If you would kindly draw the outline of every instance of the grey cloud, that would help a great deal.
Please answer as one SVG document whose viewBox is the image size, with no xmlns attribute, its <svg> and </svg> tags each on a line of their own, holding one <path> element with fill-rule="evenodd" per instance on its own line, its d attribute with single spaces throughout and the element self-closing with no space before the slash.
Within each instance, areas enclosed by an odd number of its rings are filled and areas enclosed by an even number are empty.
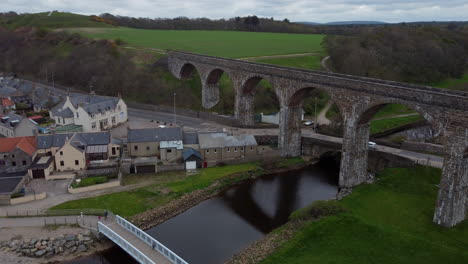
<svg viewBox="0 0 468 264">
<path fill-rule="evenodd" d="M 376 0 L 330 0 L 326 1 L 312 0 L 239 0 L 235 1 L 217 0 L 180 0 L 174 1 L 158 0 L 31 0 L 0 0 L 0 11 L 35 12 L 41 12 L 51 10 L 56 10 L 87 14 L 98 14 L 107 12 L 119 15 L 142 17 L 172 17 L 183 16 L 192 17 L 226 18 L 256 14 L 265 17 L 274 17 L 278 19 L 288 18 L 293 21 L 307 21 L 322 22 L 352 20 L 377 20 L 391 22 L 441 20 L 468 20 L 468 2 L 464 0 L 415 0 L 411 1 L 399 0 L 380 1 Z"/>
</svg>

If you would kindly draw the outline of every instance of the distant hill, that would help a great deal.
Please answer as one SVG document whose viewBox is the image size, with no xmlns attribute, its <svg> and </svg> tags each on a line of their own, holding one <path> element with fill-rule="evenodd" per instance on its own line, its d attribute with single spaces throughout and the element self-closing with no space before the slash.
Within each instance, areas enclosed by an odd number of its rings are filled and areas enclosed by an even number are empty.
<svg viewBox="0 0 468 264">
<path fill-rule="evenodd" d="M 380 25 L 387 24 L 389 23 L 378 21 L 338 21 L 336 22 L 323 23 L 311 22 L 293 22 L 295 23 L 307 25 L 338 25 L 336 26 L 343 25 Z"/>
<path fill-rule="evenodd" d="M 11 16 L 4 17 L 0 17 L 0 27 L 3 27 L 13 29 L 26 26 L 49 28 L 55 29 L 56 28 L 85 27 L 113 27 L 111 21 L 107 21 L 95 16 L 88 16 L 64 12 L 52 11 L 54 12 L 47 12 L 31 14 L 22 14 Z"/>
</svg>

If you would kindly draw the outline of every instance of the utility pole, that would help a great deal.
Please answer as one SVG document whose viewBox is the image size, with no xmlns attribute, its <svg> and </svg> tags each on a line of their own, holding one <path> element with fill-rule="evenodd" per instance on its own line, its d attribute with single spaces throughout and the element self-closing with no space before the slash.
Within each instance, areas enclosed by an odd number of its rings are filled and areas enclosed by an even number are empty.
<svg viewBox="0 0 468 264">
<path fill-rule="evenodd" d="M 315 101 L 315 108 L 314 112 L 315 110 L 315 114 L 314 127 L 313 125 L 314 131 L 316 131 L 317 117 L 317 97 L 314 97 Z"/>
<path fill-rule="evenodd" d="M 177 122 L 176 111 L 176 93 L 174 93 L 174 124 L 175 126 Z"/>
</svg>

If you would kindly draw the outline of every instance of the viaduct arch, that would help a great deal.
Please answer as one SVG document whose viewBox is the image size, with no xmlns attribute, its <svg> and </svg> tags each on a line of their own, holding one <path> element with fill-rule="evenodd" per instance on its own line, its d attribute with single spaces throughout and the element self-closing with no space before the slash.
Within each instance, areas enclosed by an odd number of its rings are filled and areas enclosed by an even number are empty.
<svg viewBox="0 0 468 264">
<path fill-rule="evenodd" d="M 446 136 L 446 152 L 434 218 L 435 223 L 446 226 L 453 226 L 465 219 L 468 213 L 468 96 L 466 92 L 455 91 L 355 76 L 317 71 L 304 70 L 181 52 L 170 52 L 168 63 L 169 70 L 179 79 L 188 78 L 194 70 L 198 71 L 202 82 L 202 101 L 204 108 L 212 108 L 219 100 L 219 78 L 224 71 L 231 79 L 236 93 L 235 116 L 243 125 L 254 125 L 253 103 L 255 87 L 262 78 L 273 84 L 280 105 L 279 146 L 282 156 L 289 157 L 301 155 L 301 138 L 300 111 L 305 93 L 309 90 L 316 89 L 326 91 L 338 106 L 343 117 L 344 129 L 339 185 L 340 188 L 351 188 L 366 181 L 367 175 L 369 128 L 370 117 L 384 105 L 390 103 L 406 105 L 423 114 L 424 118 L 432 125 L 437 134 Z"/>
</svg>

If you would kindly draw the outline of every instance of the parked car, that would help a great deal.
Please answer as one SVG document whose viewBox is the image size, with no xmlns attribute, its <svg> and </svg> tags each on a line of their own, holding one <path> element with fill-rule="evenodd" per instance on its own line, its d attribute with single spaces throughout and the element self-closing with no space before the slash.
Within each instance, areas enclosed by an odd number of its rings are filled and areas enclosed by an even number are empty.
<svg viewBox="0 0 468 264">
<path fill-rule="evenodd" d="M 369 141 L 368 143 L 368 147 L 371 149 L 377 148 L 376 147 L 377 144 L 374 142 Z"/>
<path fill-rule="evenodd" d="M 312 121 L 307 121 L 303 123 L 305 124 L 303 125 L 308 126 L 312 125 L 315 123 Z"/>
</svg>

